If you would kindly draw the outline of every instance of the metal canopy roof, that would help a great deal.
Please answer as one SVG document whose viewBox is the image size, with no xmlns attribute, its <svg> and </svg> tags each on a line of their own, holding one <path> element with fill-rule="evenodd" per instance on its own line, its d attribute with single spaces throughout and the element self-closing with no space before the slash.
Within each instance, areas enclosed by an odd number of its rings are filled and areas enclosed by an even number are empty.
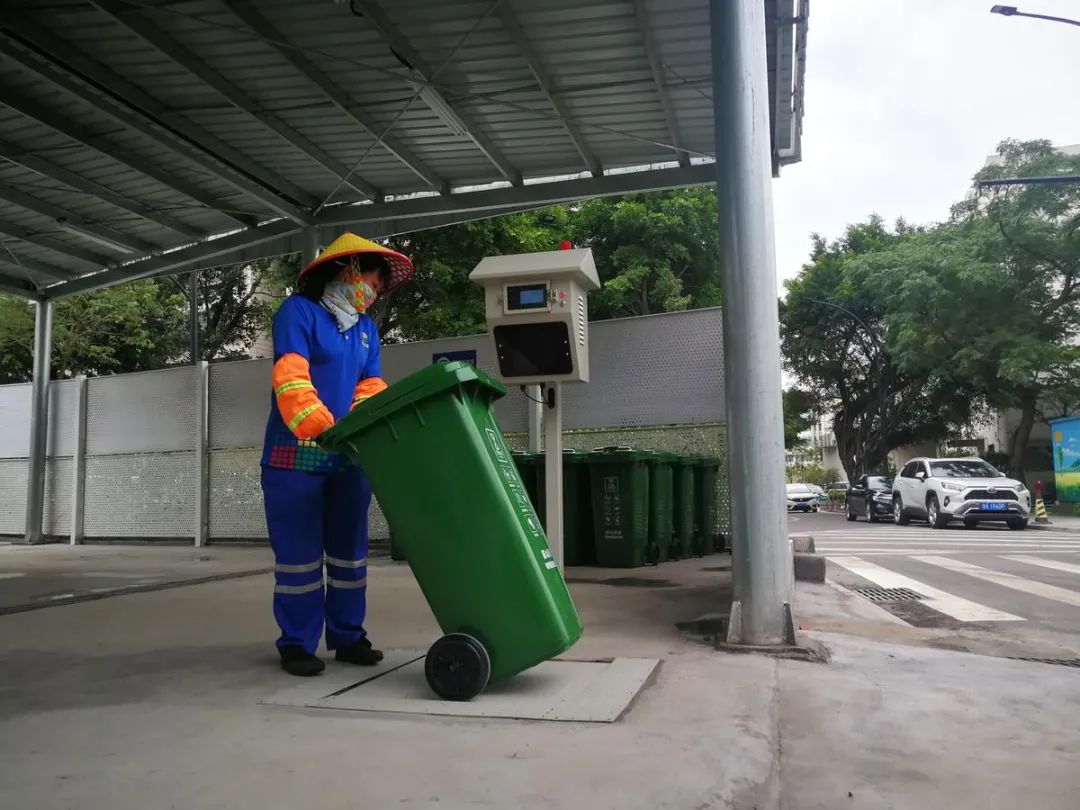
<svg viewBox="0 0 1080 810">
<path fill-rule="evenodd" d="M 323 243 L 347 226 L 369 236 L 389 235 L 585 197 L 714 182 L 709 0 L 176 0 L 0 0 L 0 172 L 0 291 L 36 298 L 54 298 L 138 278 L 301 250 L 305 229 L 315 226 Z M 799 159 L 807 0 L 762 0 L 765 6 L 774 170 Z"/>
</svg>

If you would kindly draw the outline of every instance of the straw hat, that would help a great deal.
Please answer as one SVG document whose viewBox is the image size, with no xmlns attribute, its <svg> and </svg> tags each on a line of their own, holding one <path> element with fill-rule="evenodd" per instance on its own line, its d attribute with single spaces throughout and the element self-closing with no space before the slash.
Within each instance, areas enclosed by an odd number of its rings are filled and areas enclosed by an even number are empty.
<svg viewBox="0 0 1080 810">
<path fill-rule="evenodd" d="M 299 275 L 297 284 L 300 293 L 312 287 L 321 288 L 346 266 L 351 257 L 363 254 L 377 256 L 391 270 L 391 280 L 387 288 L 380 292 L 384 295 L 405 283 L 413 275 L 414 269 L 412 261 L 405 255 L 349 232 L 345 232 L 324 249 Z"/>
</svg>

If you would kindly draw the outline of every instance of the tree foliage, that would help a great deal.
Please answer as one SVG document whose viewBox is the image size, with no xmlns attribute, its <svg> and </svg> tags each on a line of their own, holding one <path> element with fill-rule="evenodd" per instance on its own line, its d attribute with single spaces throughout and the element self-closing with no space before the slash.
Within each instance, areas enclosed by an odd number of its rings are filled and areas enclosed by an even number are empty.
<svg viewBox="0 0 1080 810">
<path fill-rule="evenodd" d="M 81 374 L 96 375 L 161 368 L 184 350 L 186 314 L 181 293 L 175 289 L 170 290 L 159 281 L 141 281 L 59 300 L 55 305 L 52 359 L 53 377 L 63 378 Z M 20 299 L 0 296 L 0 383 L 23 382 L 31 378 L 34 323 L 34 305 Z"/>
<path fill-rule="evenodd" d="M 398 236 L 384 241 L 413 259 L 417 269 L 413 280 L 386 300 L 377 303 L 372 314 L 378 320 L 383 337 L 391 342 L 442 338 L 482 332 L 485 327 L 482 290 L 467 277 L 484 256 L 558 249 L 563 240 L 592 250 L 603 289 L 589 296 L 590 319 L 597 320 L 713 306 L 720 304 L 719 261 L 715 193 L 711 188 L 651 193 L 621 198 L 593 200 Z"/>
<path fill-rule="evenodd" d="M 807 391 L 796 388 L 791 388 L 782 392 L 784 423 L 784 443 L 785 449 L 791 449 L 800 444 L 799 435 L 810 428 L 813 423 L 813 412 L 814 403 L 812 395 Z"/>
<path fill-rule="evenodd" d="M 840 459 L 849 478 L 886 469 L 888 449 L 906 444 L 943 438 L 971 420 L 974 394 L 970 386 L 956 386 L 938 377 L 908 373 L 897 364 L 886 333 L 886 321 L 894 295 L 882 278 L 881 265 L 891 267 L 897 255 L 925 239 L 925 232 L 899 221 L 891 231 L 878 216 L 871 216 L 866 222 L 849 226 L 843 237 L 830 243 L 815 235 L 812 257 L 799 276 L 787 283 L 788 296 L 781 306 L 782 326 L 781 342 L 786 366 L 813 395 L 817 410 L 832 414 Z M 882 442 L 882 411 L 886 429 Z"/>
<path fill-rule="evenodd" d="M 814 391 L 820 407 L 835 413 L 834 426 L 842 460 L 849 475 L 881 465 L 880 418 L 876 415 L 884 382 L 888 448 L 923 440 L 944 440 L 983 415 L 986 409 L 1017 409 L 1021 415 L 1008 446 L 1010 474 L 1021 478 L 1032 426 L 1039 416 L 1067 414 L 1080 404 L 1080 183 L 986 187 L 954 207 L 950 221 L 917 230 L 901 223 L 890 232 L 877 217 L 849 228 L 844 237 L 830 244 L 817 237 L 811 261 L 792 283 L 784 306 L 783 344 L 787 366 Z M 996 162 L 980 170 L 975 180 L 1080 174 L 1080 157 L 1062 154 L 1045 141 L 1002 142 Z M 852 315 L 819 303 L 815 299 L 850 310 Z"/>
<path fill-rule="evenodd" d="M 954 208 L 953 220 L 938 227 L 889 268 L 882 268 L 882 277 L 897 293 L 889 317 L 893 348 L 901 367 L 914 374 L 935 374 L 976 388 L 989 404 L 998 410 L 1017 409 L 1021 416 L 1009 440 L 1009 472 L 1016 477 L 1023 476 L 1025 451 L 1036 418 L 1065 413 L 1080 400 L 1080 235 L 1080 183 L 983 188 L 980 193 Z M 985 167 L 976 176 L 976 181 L 1004 177 L 1038 177 L 1059 174 L 1080 174 L 1080 157 L 1056 152 L 1048 141 L 1004 142 L 998 148 L 999 163 Z"/>
</svg>

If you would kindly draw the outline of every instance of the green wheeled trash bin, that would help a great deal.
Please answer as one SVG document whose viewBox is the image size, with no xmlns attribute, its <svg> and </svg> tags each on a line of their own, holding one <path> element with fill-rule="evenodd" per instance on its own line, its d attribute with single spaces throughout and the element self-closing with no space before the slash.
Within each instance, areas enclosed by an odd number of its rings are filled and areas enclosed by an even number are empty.
<svg viewBox="0 0 1080 810">
<path fill-rule="evenodd" d="M 720 467 L 722 462 L 719 458 L 708 456 L 701 456 L 696 459 L 695 499 L 697 506 L 698 538 L 697 543 L 700 555 L 723 551 L 723 539 L 719 532 L 718 497 L 717 486 Z"/>
<path fill-rule="evenodd" d="M 588 465 L 590 453 L 571 449 L 563 449 L 563 501 L 564 523 L 563 528 L 564 558 L 566 566 L 591 566 L 597 563 L 593 522 L 592 491 L 590 469 Z"/>
<path fill-rule="evenodd" d="M 392 560 L 397 561 L 406 561 L 406 558 L 403 544 L 400 538 L 391 531 L 389 540 L 390 554 Z"/>
<path fill-rule="evenodd" d="M 636 567 L 659 562 L 658 550 L 650 545 L 649 530 L 649 488 L 648 453 L 625 447 L 610 447 L 593 451 L 588 457 L 592 494 L 594 533 L 597 564 L 602 567 Z"/>
<path fill-rule="evenodd" d="M 432 690 L 444 699 L 469 700 L 490 684 L 508 678 L 567 650 L 580 638 L 583 626 L 490 407 L 506 388 L 466 362 L 436 363 L 391 386 L 339 421 L 320 441 L 326 449 L 345 453 L 365 470 L 382 510 L 407 551 L 408 563 L 445 635 L 432 645 L 426 656 L 425 673 Z"/>
<path fill-rule="evenodd" d="M 586 465 L 588 453 L 572 449 L 563 449 L 563 509 L 564 513 L 563 542 L 564 566 L 594 565 L 596 561 L 593 527 L 590 478 Z M 546 532 L 546 459 L 544 453 L 514 452 L 514 459 L 534 507 Z"/>
<path fill-rule="evenodd" d="M 695 504 L 695 459 L 686 455 L 678 455 L 673 464 L 673 486 L 674 502 L 673 506 L 674 526 L 674 557 L 687 558 L 698 554 L 696 543 L 697 528 Z"/>
<path fill-rule="evenodd" d="M 676 458 L 675 454 L 659 451 L 649 451 L 647 457 L 650 478 L 649 489 L 649 526 L 650 548 L 654 548 L 657 561 L 662 562 L 670 559 L 674 528 L 673 504 L 674 496 L 674 485 L 673 466 Z"/>
</svg>

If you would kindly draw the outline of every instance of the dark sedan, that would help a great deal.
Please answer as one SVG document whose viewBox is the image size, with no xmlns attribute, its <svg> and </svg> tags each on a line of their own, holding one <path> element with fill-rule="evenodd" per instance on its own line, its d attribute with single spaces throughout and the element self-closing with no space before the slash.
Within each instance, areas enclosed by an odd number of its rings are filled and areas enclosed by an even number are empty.
<svg viewBox="0 0 1080 810">
<path fill-rule="evenodd" d="M 893 478 L 889 476 L 872 475 L 859 477 L 847 492 L 845 510 L 848 521 L 854 521 L 863 516 L 868 522 L 875 522 L 880 518 L 891 520 L 893 511 L 892 498 Z"/>
</svg>

